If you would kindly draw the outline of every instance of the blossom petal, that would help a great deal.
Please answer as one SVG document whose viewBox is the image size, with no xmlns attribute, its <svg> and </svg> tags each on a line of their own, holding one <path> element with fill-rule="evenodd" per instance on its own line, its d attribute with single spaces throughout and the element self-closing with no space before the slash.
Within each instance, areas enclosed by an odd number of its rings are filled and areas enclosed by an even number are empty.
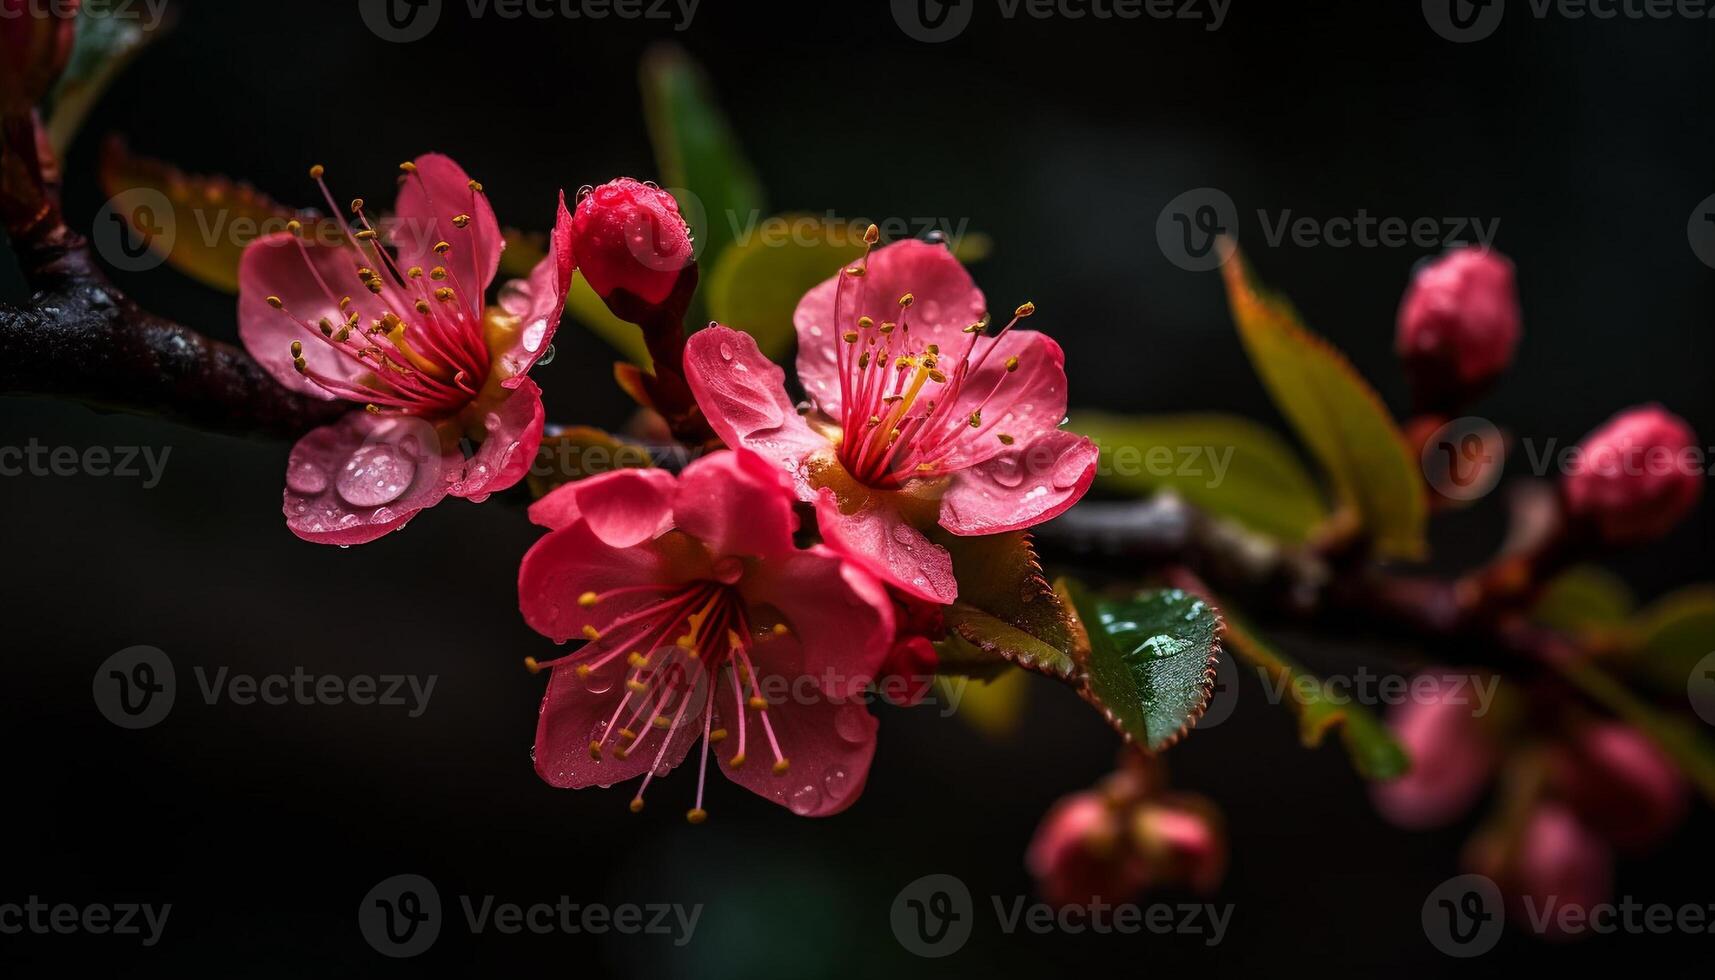
<svg viewBox="0 0 1715 980">
<path fill-rule="evenodd" d="M 850 514 L 843 511 L 833 490 L 824 487 L 815 500 L 819 528 L 827 545 L 887 584 L 916 597 L 945 606 L 957 598 L 957 584 L 952 571 L 951 556 L 910 523 L 878 493 L 867 496 Z"/>
<path fill-rule="evenodd" d="M 770 605 L 782 616 L 790 633 L 762 639 L 751 652 L 760 672 L 792 670 L 817 682 L 822 689 L 837 697 L 856 697 L 875 679 L 889 651 L 894 632 L 893 606 L 884 588 L 870 575 L 829 548 L 819 545 L 777 560 L 761 563 L 742 580 L 741 591 L 753 606 Z M 780 658 L 777 654 L 787 640 L 795 641 L 796 652 Z"/>
<path fill-rule="evenodd" d="M 723 773 L 732 781 L 805 817 L 831 816 L 848 808 L 862 793 L 875 752 L 878 723 L 861 701 L 835 699 L 806 688 L 801 696 L 762 712 L 738 707 L 740 699 L 733 688 L 731 671 L 721 672 L 714 704 L 715 724 L 729 734 L 715 749 Z M 788 766 L 785 772 L 776 773 L 774 755 L 763 721 L 764 714 Z M 732 762 L 738 751 L 739 714 L 745 731 L 744 764 L 735 767 Z"/>
<path fill-rule="evenodd" d="M 695 576 L 696 570 L 683 563 L 676 552 L 659 541 L 618 548 L 600 538 L 587 521 L 580 521 L 544 536 L 525 555 L 519 571 L 519 602 L 525 620 L 533 629 L 558 642 L 585 637 L 586 626 L 604 634 L 617 620 L 661 602 L 671 589 Z M 588 592 L 604 597 L 596 605 L 584 606 L 579 600 Z"/>
<path fill-rule="evenodd" d="M 680 477 L 673 505 L 674 519 L 678 527 L 707 544 L 714 554 L 766 558 L 790 554 L 794 551 L 793 536 L 798 526 L 791 483 L 776 465 L 746 450 L 719 452 L 692 462 Z"/>
<path fill-rule="evenodd" d="M 598 538 L 611 547 L 626 548 L 653 539 L 671 528 L 674 520 L 672 504 L 678 480 L 666 470 L 652 468 L 615 470 L 559 487 L 530 506 L 529 515 L 533 522 L 551 528 L 562 528 L 582 518 Z"/>
<path fill-rule="evenodd" d="M 948 454 L 947 466 L 958 470 L 1002 455 L 1008 447 L 999 435 L 1009 436 L 1014 445 L 1031 443 L 1042 433 L 1057 428 L 1066 415 L 1067 389 L 1063 352 L 1059 344 L 1044 333 L 1015 330 L 997 339 L 980 338 L 970 360 L 972 365 L 981 364 L 962 384 L 951 415 L 964 419 L 981 409 L 981 428 L 961 427 L 961 435 Z M 1017 369 L 1008 372 L 1007 363 L 1017 357 Z"/>
<path fill-rule="evenodd" d="M 1086 437 L 1057 429 L 1044 432 L 1028 445 L 1015 445 L 999 456 L 955 474 L 941 505 L 940 525 L 949 531 L 962 536 L 987 535 L 1023 529 L 1048 521 L 1071 507 L 1087 492 L 1095 479 L 1099 448 Z"/>
<path fill-rule="evenodd" d="M 912 337 L 924 344 L 938 343 L 947 351 L 962 350 L 969 339 L 962 331 L 985 314 L 987 302 L 967 271 L 945 245 L 907 239 L 875 250 L 869 256 L 866 273 L 862 278 L 843 277 L 843 272 L 811 289 L 800 302 L 793 317 L 799 340 L 798 372 L 805 389 L 823 412 L 838 417 L 841 403 L 837 351 L 841 335 L 854 327 L 859 316 L 868 316 L 878 323 L 903 319 L 898 303 L 903 294 L 912 293 L 915 302 L 903 317 L 909 324 Z M 845 296 L 837 296 L 842 278 L 846 278 Z"/>
<path fill-rule="evenodd" d="M 518 387 L 521 379 L 547 350 L 562 317 L 573 273 L 573 256 L 571 238 L 572 219 L 562 191 L 559 199 L 555 229 L 551 237 L 549 254 L 534 268 L 528 278 L 511 282 L 501 291 L 500 304 L 506 312 L 517 318 L 517 326 L 506 332 L 504 349 L 495 351 L 495 370 L 507 375 L 505 387 Z"/>
<path fill-rule="evenodd" d="M 811 500 L 804 463 L 809 456 L 832 449 L 828 440 L 811 429 L 789 399 L 784 386 L 784 371 L 761 354 L 754 339 L 748 334 L 716 325 L 693 333 L 686 346 L 685 361 L 686 377 L 699 405 L 711 426 L 729 447 L 749 449 L 783 469 L 792 477 L 800 499 Z"/>
<path fill-rule="evenodd" d="M 469 175 L 450 157 L 432 152 L 414 160 L 416 171 L 402 182 L 388 239 L 398 248 L 397 264 L 402 270 L 416 265 L 425 268 L 444 266 L 452 273 L 452 282 L 480 306 L 480 298 L 497 275 L 504 239 L 493 210 L 485 194 L 472 188 Z M 444 241 L 453 247 L 445 256 L 437 254 L 435 246 Z M 471 220 L 461 229 L 453 219 L 468 214 Z"/>
<path fill-rule="evenodd" d="M 639 728 L 640 737 L 622 758 L 618 750 L 623 743 L 618 735 L 607 738 L 598 759 L 591 750 L 592 743 L 602 742 L 610 725 L 624 727 L 639 706 L 636 696 L 626 702 L 625 675 L 629 668 L 624 657 L 618 657 L 595 669 L 587 678 L 579 677 L 573 666 L 554 668 L 541 706 L 534 752 L 534 765 L 540 777 L 551 786 L 573 789 L 616 784 L 648 773 L 660 757 L 662 770 L 678 766 L 702 732 L 702 703 L 693 703 L 677 726 L 663 731 L 647 724 Z M 666 755 L 661 755 L 663 741 L 666 745 Z"/>
<path fill-rule="evenodd" d="M 527 379 L 519 379 L 524 383 L 514 391 L 490 388 L 504 392 L 497 400 L 479 399 L 466 413 L 480 412 L 483 437 L 473 456 L 464 462 L 461 476 L 447 490 L 455 496 L 480 501 L 492 493 L 509 488 L 523 478 L 534 461 L 542 439 L 544 423 L 544 411 L 539 387 Z"/>
<path fill-rule="evenodd" d="M 455 449 L 443 453 L 441 436 L 432 426 L 416 418 L 379 416 L 356 410 L 334 423 L 309 432 L 294 445 L 288 464 L 283 506 L 289 529 L 299 537 L 312 542 L 343 545 L 363 544 L 401 527 L 417 513 L 440 502 L 447 495 L 446 473 L 464 463 Z"/>
<path fill-rule="evenodd" d="M 274 379 L 290 390 L 329 400 L 336 397 L 296 370 L 290 344 L 295 341 L 302 343 L 302 355 L 312 371 L 338 381 L 350 381 L 369 372 L 371 368 L 335 349 L 316 327 L 324 317 L 337 326 L 344 323 L 349 313 L 340 306 L 340 298 L 350 296 L 349 312 L 355 312 L 368 324 L 386 313 L 384 302 L 361 286 L 354 273 L 355 252 L 350 249 L 317 243 L 312 239 L 300 241 L 292 233 L 285 232 L 258 238 L 247 247 L 240 261 L 239 333 L 245 347 Z M 269 297 L 281 299 L 283 310 L 272 307 Z"/>
</svg>

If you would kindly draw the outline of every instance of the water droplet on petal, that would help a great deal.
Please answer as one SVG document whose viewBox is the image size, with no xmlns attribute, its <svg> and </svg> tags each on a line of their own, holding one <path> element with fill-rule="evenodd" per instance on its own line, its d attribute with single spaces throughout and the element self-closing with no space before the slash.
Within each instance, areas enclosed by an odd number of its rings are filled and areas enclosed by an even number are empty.
<svg viewBox="0 0 1715 980">
<path fill-rule="evenodd" d="M 354 507 L 377 507 L 398 499 L 410 486 L 416 474 L 416 463 L 391 445 L 362 446 L 348 458 L 337 477 L 336 490 L 344 501 Z"/>
<path fill-rule="evenodd" d="M 813 785 L 805 784 L 792 793 L 788 802 L 789 807 L 796 815 L 807 815 L 813 812 L 820 806 L 822 799 L 821 792 Z"/>
<path fill-rule="evenodd" d="M 836 713 L 835 724 L 836 732 L 843 739 L 854 744 L 863 744 L 871 738 L 871 732 L 867 723 L 868 715 L 865 709 L 854 706 Z"/>
<path fill-rule="evenodd" d="M 299 459 L 289 464 L 286 479 L 287 487 L 295 493 L 306 494 L 316 494 L 326 489 L 328 482 L 328 474 L 320 465 L 309 460 Z"/>
<path fill-rule="evenodd" d="M 722 342 L 719 346 L 719 353 L 723 360 L 730 361 L 733 359 L 734 353 L 730 344 Z"/>
<path fill-rule="evenodd" d="M 848 771 L 842 767 L 834 767 L 826 772 L 823 777 L 823 785 L 829 796 L 836 799 L 843 795 L 850 781 Z"/>
<path fill-rule="evenodd" d="M 607 693 L 613 687 L 613 677 L 611 671 L 593 671 L 584 680 L 584 686 L 589 693 L 598 695 Z"/>
<path fill-rule="evenodd" d="M 538 359 L 537 364 L 544 367 L 552 364 L 557 352 L 556 348 L 553 344 L 549 344 Z M 527 348 L 529 345 L 529 337 L 527 334 L 526 339 Z M 540 341 L 539 334 L 536 342 Z"/>
</svg>

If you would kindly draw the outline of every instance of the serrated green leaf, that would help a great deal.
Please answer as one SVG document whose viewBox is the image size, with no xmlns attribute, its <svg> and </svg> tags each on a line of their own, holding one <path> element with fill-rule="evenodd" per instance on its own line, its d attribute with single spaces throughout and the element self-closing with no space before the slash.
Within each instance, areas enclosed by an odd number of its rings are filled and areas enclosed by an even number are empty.
<svg viewBox="0 0 1715 980">
<path fill-rule="evenodd" d="M 1075 413 L 1068 428 L 1092 438 L 1103 451 L 1096 483 L 1110 490 L 1140 496 L 1168 489 L 1208 512 L 1228 517 L 1254 530 L 1297 543 L 1302 542 L 1330 516 L 1321 493 L 1293 450 L 1269 429 L 1236 415 L 1202 414 L 1124 417 L 1093 413 Z"/>
<path fill-rule="evenodd" d="M 948 629 L 991 661 L 998 659 L 1065 680 L 1076 672 L 1074 627 L 1062 600 L 1047 583 L 1027 533 L 1015 532 L 981 537 L 958 537 L 940 533 L 933 539 L 951 553 L 960 598 L 943 612 Z M 949 670 L 949 661 L 943 657 L 943 670 Z"/>
<path fill-rule="evenodd" d="M 1396 558 L 1421 558 L 1426 553 L 1427 497 L 1420 465 L 1378 395 L 1339 351 L 1306 328 L 1288 301 L 1260 289 L 1251 279 L 1243 258 L 1235 249 L 1223 269 L 1230 303 L 1244 347 L 1277 406 L 1326 471 L 1341 502 L 1355 509 L 1380 556 Z"/>
<path fill-rule="evenodd" d="M 1410 758 L 1383 722 L 1366 708 L 1347 699 L 1338 702 L 1328 696 L 1326 685 L 1262 638 L 1228 607 L 1224 607 L 1227 647 L 1237 656 L 1265 671 L 1276 690 L 1282 691 L 1287 704 L 1298 718 L 1300 739 L 1307 749 L 1319 746 L 1329 731 L 1338 728 L 1346 751 L 1358 774 L 1369 780 L 1395 779 L 1410 769 Z"/>
<path fill-rule="evenodd" d="M 1178 588 L 1142 591 L 1125 600 L 1099 600 L 1076 583 L 1063 580 L 1060 587 L 1075 610 L 1088 648 L 1082 662 L 1085 672 L 1085 695 L 1127 739 L 1157 751 L 1170 747 L 1187 733 L 1206 708 L 1212 695 L 1223 630 L 1219 614 L 1206 600 Z"/>
<path fill-rule="evenodd" d="M 765 215 L 765 198 L 761 184 L 727 118 L 721 110 L 706 74 L 681 48 L 663 44 L 646 53 L 641 70 L 644 112 L 664 186 L 680 198 L 681 210 L 691 224 L 698 247 L 698 255 L 705 268 L 718 262 L 737 231 Z"/>
</svg>

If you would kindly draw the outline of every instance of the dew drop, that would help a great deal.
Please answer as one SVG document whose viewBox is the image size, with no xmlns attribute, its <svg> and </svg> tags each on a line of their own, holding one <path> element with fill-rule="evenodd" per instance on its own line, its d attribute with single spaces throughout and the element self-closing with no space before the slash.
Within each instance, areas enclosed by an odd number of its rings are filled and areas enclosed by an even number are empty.
<svg viewBox="0 0 1715 980">
<path fill-rule="evenodd" d="M 325 490 L 328 484 L 328 475 L 322 467 L 310 460 L 295 460 L 289 465 L 286 479 L 287 487 L 295 493 L 308 494 L 315 494 Z"/>
<path fill-rule="evenodd" d="M 723 360 L 730 361 L 734 358 L 734 353 L 730 344 L 722 342 L 719 347 L 719 353 Z"/>
<path fill-rule="evenodd" d="M 835 726 L 837 734 L 846 741 L 855 744 L 861 744 L 867 741 L 870 736 L 867 711 L 854 706 L 851 710 L 842 710 L 836 715 Z"/>
<path fill-rule="evenodd" d="M 545 367 L 552 364 L 557 353 L 555 345 L 549 343 L 537 361 L 538 366 Z"/>
<path fill-rule="evenodd" d="M 832 798 L 839 798 L 844 792 L 850 781 L 848 771 L 842 767 L 834 767 L 826 772 L 823 777 L 823 785 L 828 795 Z"/>
<path fill-rule="evenodd" d="M 409 487 L 415 476 L 416 464 L 398 449 L 388 445 L 361 446 L 347 459 L 336 480 L 336 490 L 344 501 L 354 507 L 377 507 L 398 499 Z M 355 515 L 346 515 L 356 521 Z"/>
<path fill-rule="evenodd" d="M 584 680 L 584 687 L 591 694 L 599 695 L 607 693 L 613 687 L 613 677 L 611 671 L 593 671 Z"/>
<path fill-rule="evenodd" d="M 821 793 L 814 785 L 806 784 L 793 791 L 788 802 L 789 808 L 795 813 L 802 816 L 813 812 L 820 806 L 822 798 Z"/>
</svg>

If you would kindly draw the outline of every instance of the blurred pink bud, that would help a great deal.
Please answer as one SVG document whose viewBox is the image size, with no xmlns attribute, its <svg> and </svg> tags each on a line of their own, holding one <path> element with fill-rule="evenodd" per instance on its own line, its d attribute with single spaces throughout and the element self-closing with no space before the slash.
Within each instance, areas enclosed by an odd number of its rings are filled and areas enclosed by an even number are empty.
<svg viewBox="0 0 1715 980">
<path fill-rule="evenodd" d="M 1586 437 L 1562 485 L 1568 516 L 1584 524 L 1610 545 L 1630 545 L 1662 537 L 1692 511 L 1703 491 L 1704 464 L 1694 431 L 1681 419 L 1657 405 L 1636 407 L 1621 413 Z"/>
<path fill-rule="evenodd" d="M 1423 408 L 1454 408 L 1481 393 L 1495 378 L 1510 366 L 1522 328 L 1512 263 L 1499 253 L 1473 246 L 1453 251 L 1421 267 L 1406 292 L 1399 312 L 1396 348 L 1408 371 Z"/>
<path fill-rule="evenodd" d="M 0 115 L 26 112 L 43 98 L 65 68 L 75 37 L 78 1 L 72 0 L 44 4 L 36 0 L 0 0 Z"/>
<path fill-rule="evenodd" d="M 1612 883 L 1612 858 L 1607 846 L 1562 803 L 1547 801 L 1538 803 L 1511 844 L 1495 833 L 1474 839 L 1467 851 L 1466 864 L 1474 871 L 1492 878 L 1508 899 L 1510 917 L 1526 928 L 1541 928 L 1546 938 L 1569 938 L 1562 930 L 1560 914 L 1567 909 L 1580 909 L 1579 921 L 1584 921 L 1592 907 L 1610 902 Z"/>
<path fill-rule="evenodd" d="M 1228 851 L 1223 821 L 1214 806 L 1201 798 L 1185 794 L 1177 794 L 1143 805 L 1134 819 L 1134 836 L 1147 865 L 1151 883 L 1183 884 L 1200 893 L 1211 893 L 1219 887 L 1227 867 Z"/>
<path fill-rule="evenodd" d="M 1421 830 L 1444 826 L 1463 816 L 1479 798 L 1490 779 L 1495 765 L 1495 752 L 1468 703 L 1406 701 L 1392 709 L 1388 723 L 1412 760 L 1411 771 L 1396 780 L 1372 784 L 1371 791 L 1375 806 L 1386 820 L 1405 829 Z"/>
<path fill-rule="evenodd" d="M 1036 880 L 1039 893 L 1048 904 L 1059 906 L 1089 904 L 1097 898 L 1110 902 L 1123 902 L 1141 891 L 1147 879 L 1145 865 L 1125 844 L 1118 812 L 1103 795 L 1086 791 L 1061 798 L 1038 827 L 1027 853 L 1026 865 Z"/>
<path fill-rule="evenodd" d="M 1623 848 L 1642 848 L 1659 841 L 1681 821 L 1687 809 L 1687 785 L 1681 773 L 1651 741 L 1632 727 L 1618 723 L 1603 723 L 1583 728 L 1554 754 L 1553 775 L 1556 787 L 1584 822 L 1612 843 Z"/>
</svg>

